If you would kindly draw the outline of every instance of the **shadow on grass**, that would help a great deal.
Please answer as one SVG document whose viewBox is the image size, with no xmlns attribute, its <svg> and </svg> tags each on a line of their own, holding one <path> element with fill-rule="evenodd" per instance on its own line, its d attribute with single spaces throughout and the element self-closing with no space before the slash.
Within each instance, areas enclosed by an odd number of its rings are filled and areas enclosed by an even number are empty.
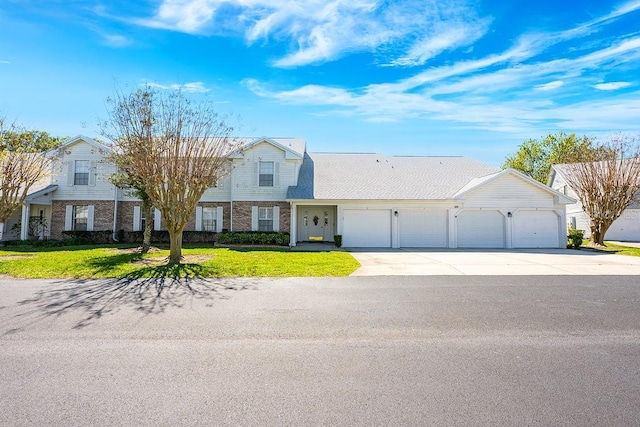
<svg viewBox="0 0 640 427">
<path fill-rule="evenodd" d="M 235 292 L 257 288 L 257 279 L 209 279 L 201 277 L 202 267 L 197 264 L 181 264 L 179 265 L 165 265 L 142 268 L 126 277 L 111 279 L 81 279 L 61 280 L 52 284 L 46 289 L 38 291 L 33 297 L 18 303 L 30 309 L 18 316 L 26 317 L 35 316 L 37 321 L 70 314 L 80 316 L 73 328 L 79 329 L 89 325 L 110 313 L 114 313 L 121 309 L 130 308 L 144 316 L 161 314 L 170 308 L 180 309 L 190 307 L 198 301 L 204 302 L 205 307 L 212 307 L 215 300 L 230 299 Z M 11 329 L 7 333 L 16 332 L 21 329 Z"/>
</svg>

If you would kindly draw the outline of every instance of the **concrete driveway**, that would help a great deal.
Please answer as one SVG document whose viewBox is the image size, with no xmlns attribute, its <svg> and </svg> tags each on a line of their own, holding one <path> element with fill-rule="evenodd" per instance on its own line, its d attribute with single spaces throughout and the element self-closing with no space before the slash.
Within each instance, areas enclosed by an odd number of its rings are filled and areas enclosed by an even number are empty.
<svg viewBox="0 0 640 427">
<path fill-rule="evenodd" d="M 355 271 L 351 276 L 418 275 L 640 275 L 640 257 L 625 256 L 585 250 L 547 249 L 494 250 L 486 249 L 432 249 L 350 249 L 349 251 L 363 266 Z"/>
</svg>

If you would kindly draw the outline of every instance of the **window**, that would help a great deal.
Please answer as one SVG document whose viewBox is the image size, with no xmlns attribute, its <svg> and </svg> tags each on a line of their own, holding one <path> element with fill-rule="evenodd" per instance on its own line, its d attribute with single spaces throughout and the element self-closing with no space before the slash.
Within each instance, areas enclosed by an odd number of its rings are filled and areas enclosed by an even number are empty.
<svg viewBox="0 0 640 427">
<path fill-rule="evenodd" d="M 89 185 L 90 161 L 86 160 L 75 160 L 74 179 L 74 185 Z"/>
<path fill-rule="evenodd" d="M 88 206 L 84 205 L 80 205 L 78 206 L 73 206 L 72 227 L 73 230 L 83 231 L 87 231 L 88 217 Z"/>
<path fill-rule="evenodd" d="M 215 207 L 202 207 L 202 231 L 216 232 L 216 217 L 217 211 Z"/>
<path fill-rule="evenodd" d="M 273 207 L 259 207 L 258 212 L 258 231 L 266 231 L 268 232 L 273 231 Z"/>
<path fill-rule="evenodd" d="M 146 227 L 146 215 L 144 209 L 140 208 L 140 230 L 144 231 Z"/>
<path fill-rule="evenodd" d="M 269 187 L 273 187 L 274 183 L 274 162 L 259 162 L 259 186 L 264 187 L 262 186 Z"/>
</svg>

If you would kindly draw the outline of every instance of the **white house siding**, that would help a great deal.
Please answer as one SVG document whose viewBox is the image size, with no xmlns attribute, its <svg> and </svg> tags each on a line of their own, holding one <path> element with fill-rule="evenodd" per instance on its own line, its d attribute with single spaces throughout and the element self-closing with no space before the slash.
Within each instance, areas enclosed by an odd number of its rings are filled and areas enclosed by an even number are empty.
<svg viewBox="0 0 640 427">
<path fill-rule="evenodd" d="M 288 187 L 297 184 L 297 175 L 302 159 L 291 159 L 287 160 L 284 151 L 268 143 L 264 142 L 252 147 L 244 152 L 244 158 L 234 159 L 232 175 L 230 179 L 231 192 L 230 197 L 235 201 L 249 201 L 253 200 L 268 201 L 283 201 L 286 197 Z M 261 161 L 271 161 L 278 164 L 277 168 L 278 176 L 274 178 L 274 187 L 258 187 L 256 177 L 256 165 Z"/>
<path fill-rule="evenodd" d="M 2 229 L 2 234 L 0 240 L 1 241 L 20 240 L 20 231 L 13 231 L 12 228 L 15 225 L 21 223 L 21 216 L 22 212 L 19 207 L 11 216 L 7 222 L 3 224 Z"/>
<path fill-rule="evenodd" d="M 58 188 L 55 193 L 54 200 L 114 200 L 115 194 L 114 185 L 109 182 L 109 178 L 116 170 L 113 165 L 104 160 L 104 153 L 101 153 L 99 149 L 83 141 L 80 141 L 76 143 L 65 147 L 61 151 L 61 156 L 56 162 L 54 166 L 54 175 L 52 180 L 52 184 L 58 184 Z M 69 180 L 73 181 L 73 177 L 69 178 L 69 165 L 74 164 L 76 160 L 87 160 L 95 162 L 95 170 L 91 171 L 95 174 L 95 185 L 69 185 Z"/>
<path fill-rule="evenodd" d="M 528 207 L 535 208 L 554 208 L 554 196 L 547 192 L 513 175 L 503 175 L 477 189 L 477 190 L 470 192 L 464 201 L 464 208 L 524 208 Z"/>
</svg>

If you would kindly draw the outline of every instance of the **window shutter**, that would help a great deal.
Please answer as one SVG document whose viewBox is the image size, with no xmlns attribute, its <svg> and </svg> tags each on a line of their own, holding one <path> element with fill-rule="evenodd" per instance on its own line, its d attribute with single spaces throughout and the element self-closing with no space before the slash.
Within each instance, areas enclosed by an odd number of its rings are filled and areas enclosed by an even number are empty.
<svg viewBox="0 0 640 427">
<path fill-rule="evenodd" d="M 133 211 L 133 218 L 132 231 L 140 231 L 141 225 L 141 207 L 139 206 L 134 206 Z"/>
<path fill-rule="evenodd" d="M 69 186 L 73 186 L 74 182 L 74 161 L 72 160 L 68 162 L 68 168 L 67 185 Z"/>
<path fill-rule="evenodd" d="M 96 184 L 97 163 L 96 161 L 91 161 L 90 164 L 89 178 L 88 181 L 89 186 L 95 186 Z"/>
<path fill-rule="evenodd" d="M 195 216 L 195 231 L 202 231 L 202 218 L 203 210 L 202 206 L 198 206 L 196 207 Z"/>
<path fill-rule="evenodd" d="M 257 162 L 254 162 L 254 170 L 253 185 L 254 187 L 258 187 L 259 185 L 259 166 L 260 162 L 259 161 L 255 161 Z"/>
<path fill-rule="evenodd" d="M 280 216 L 280 210 L 279 206 L 274 206 L 273 209 L 273 231 L 278 232 L 280 231 L 280 226 L 279 222 Z"/>
<path fill-rule="evenodd" d="M 87 227 L 87 231 L 93 231 L 94 229 L 94 224 L 95 206 L 93 205 L 88 205 L 88 210 Z"/>
<path fill-rule="evenodd" d="M 223 207 L 219 206 L 216 210 L 216 232 L 221 232 L 223 227 Z"/>
<path fill-rule="evenodd" d="M 251 228 L 252 231 L 257 231 L 259 227 L 258 224 L 258 206 L 252 206 Z"/>
<path fill-rule="evenodd" d="M 161 214 L 160 210 L 156 208 L 155 210 L 154 208 L 154 230 L 159 231 L 157 230 L 161 230 Z"/>
<path fill-rule="evenodd" d="M 279 166 L 279 162 L 274 162 L 274 187 L 279 187 L 280 185 L 280 175 L 279 171 L 280 167 Z"/>
<path fill-rule="evenodd" d="M 71 205 L 66 205 L 65 210 L 65 226 L 64 231 L 68 231 L 72 230 L 73 212 L 73 206 Z"/>
</svg>

